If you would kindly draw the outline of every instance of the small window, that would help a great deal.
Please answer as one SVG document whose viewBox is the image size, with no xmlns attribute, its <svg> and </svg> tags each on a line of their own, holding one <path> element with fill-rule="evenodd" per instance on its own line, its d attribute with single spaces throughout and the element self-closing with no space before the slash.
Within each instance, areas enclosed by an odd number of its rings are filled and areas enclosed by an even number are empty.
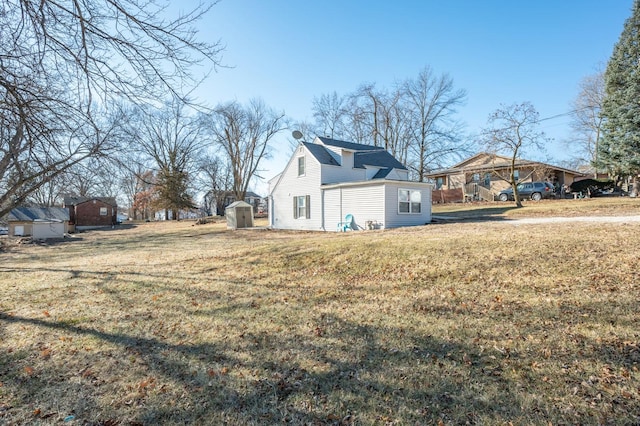
<svg viewBox="0 0 640 426">
<path fill-rule="evenodd" d="M 399 189 L 398 194 L 398 212 L 402 214 L 421 214 L 421 192 L 416 190 Z"/>
<path fill-rule="evenodd" d="M 491 173 L 485 173 L 484 181 L 484 185 L 485 187 L 489 187 L 491 184 Z"/>
<path fill-rule="evenodd" d="M 305 158 L 303 155 L 302 157 L 298 157 L 298 176 L 302 176 L 305 175 Z"/>
<path fill-rule="evenodd" d="M 480 175 L 479 173 L 475 173 L 474 175 L 473 173 L 473 182 L 479 182 L 480 180 Z"/>
<path fill-rule="evenodd" d="M 310 195 L 304 195 L 302 196 L 297 196 L 293 197 L 293 201 L 294 219 L 303 218 L 310 219 Z"/>
<path fill-rule="evenodd" d="M 519 180 L 519 170 L 514 170 L 514 180 L 517 181 Z"/>
<path fill-rule="evenodd" d="M 444 180 L 443 177 L 438 177 L 436 180 L 436 189 L 438 189 L 438 190 L 442 188 L 444 184 Z"/>
<path fill-rule="evenodd" d="M 105 207 L 100 207 L 100 216 L 107 216 L 107 208 Z"/>
</svg>

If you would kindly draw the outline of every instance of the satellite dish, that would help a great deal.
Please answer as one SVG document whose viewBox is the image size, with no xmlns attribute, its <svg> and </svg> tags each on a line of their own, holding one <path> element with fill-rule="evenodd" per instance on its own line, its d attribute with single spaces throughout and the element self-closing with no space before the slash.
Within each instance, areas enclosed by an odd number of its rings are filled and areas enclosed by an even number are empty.
<svg viewBox="0 0 640 426">
<path fill-rule="evenodd" d="M 295 130 L 292 132 L 292 136 L 297 140 L 301 139 L 303 136 L 302 132 L 298 131 L 299 130 Z"/>
</svg>

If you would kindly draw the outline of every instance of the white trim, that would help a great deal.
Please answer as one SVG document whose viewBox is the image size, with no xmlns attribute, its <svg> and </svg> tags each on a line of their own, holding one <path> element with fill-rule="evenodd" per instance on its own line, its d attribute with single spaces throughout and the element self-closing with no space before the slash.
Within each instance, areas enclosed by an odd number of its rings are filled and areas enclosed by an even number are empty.
<svg viewBox="0 0 640 426">
<path fill-rule="evenodd" d="M 390 183 L 397 184 L 401 184 L 404 186 L 412 187 L 414 188 L 419 187 L 423 188 L 428 187 L 433 188 L 434 184 L 426 182 L 405 181 L 401 180 L 379 179 L 375 179 L 375 180 L 347 182 L 321 185 L 321 189 L 330 189 L 344 187 L 362 186 L 377 185 L 382 185 Z"/>
</svg>

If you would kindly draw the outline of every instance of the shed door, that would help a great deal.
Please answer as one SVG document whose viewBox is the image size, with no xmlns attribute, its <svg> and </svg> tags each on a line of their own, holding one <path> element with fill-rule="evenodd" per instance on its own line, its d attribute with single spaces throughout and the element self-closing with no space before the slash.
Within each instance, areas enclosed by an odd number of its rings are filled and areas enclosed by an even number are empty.
<svg viewBox="0 0 640 426">
<path fill-rule="evenodd" d="M 33 230 L 32 234 L 34 239 L 59 238 L 64 236 L 64 223 L 33 223 Z"/>
<path fill-rule="evenodd" d="M 237 227 L 240 228 L 244 228 L 249 226 L 249 220 L 248 215 L 251 209 L 251 207 L 236 207 L 237 221 Z"/>
<path fill-rule="evenodd" d="M 16 225 L 14 228 L 14 236 L 23 236 L 24 234 L 24 226 L 22 225 Z"/>
</svg>

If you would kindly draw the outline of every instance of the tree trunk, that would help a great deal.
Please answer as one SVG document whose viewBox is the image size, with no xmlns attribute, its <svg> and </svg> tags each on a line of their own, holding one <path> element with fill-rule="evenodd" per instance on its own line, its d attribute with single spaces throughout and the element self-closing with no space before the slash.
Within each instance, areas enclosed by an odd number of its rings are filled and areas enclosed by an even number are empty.
<svg viewBox="0 0 640 426">
<path fill-rule="evenodd" d="M 514 198 L 516 205 L 517 208 L 521 208 L 523 207 L 521 199 L 519 194 L 517 191 L 516 187 L 514 185 L 513 190 Z"/>
</svg>

